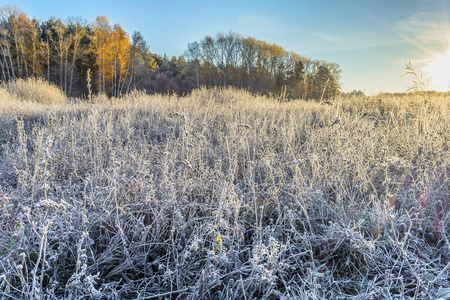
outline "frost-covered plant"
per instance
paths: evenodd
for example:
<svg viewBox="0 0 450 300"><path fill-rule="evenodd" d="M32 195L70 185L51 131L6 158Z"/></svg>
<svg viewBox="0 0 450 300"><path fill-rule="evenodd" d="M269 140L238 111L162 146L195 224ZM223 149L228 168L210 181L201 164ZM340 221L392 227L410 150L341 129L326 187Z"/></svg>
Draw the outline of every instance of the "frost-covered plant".
<svg viewBox="0 0 450 300"><path fill-rule="evenodd" d="M103 101L54 107L25 103L21 106L0 106L0 122L7 119L8 129L0 127L1 148L0 159L0 297L26 299L93 298L132 299L172 298L185 299L314 299L409 298L424 299L443 296L449 284L450 234L448 172L450 159L448 149L450 102L436 98L424 109L416 96L360 99L337 99L330 105L301 101L286 103L234 89L216 90L200 89L183 98L166 95L146 95L136 92L119 101ZM340 124L329 126L337 117Z"/></svg>

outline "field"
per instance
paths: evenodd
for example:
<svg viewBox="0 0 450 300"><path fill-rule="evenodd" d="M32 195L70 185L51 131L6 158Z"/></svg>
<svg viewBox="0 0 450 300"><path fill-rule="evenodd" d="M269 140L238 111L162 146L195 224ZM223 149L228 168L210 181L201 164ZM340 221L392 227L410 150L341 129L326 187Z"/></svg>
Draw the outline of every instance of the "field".
<svg viewBox="0 0 450 300"><path fill-rule="evenodd" d="M6 299L376 299L448 299L450 295L450 200L449 179L450 99L415 94L399 97L385 95L336 99L330 104L299 100L284 102L234 89L195 90L189 96L131 94L121 99L94 98L89 104L85 101L25 101L15 91L1 88L0 95L0 294Z"/></svg>

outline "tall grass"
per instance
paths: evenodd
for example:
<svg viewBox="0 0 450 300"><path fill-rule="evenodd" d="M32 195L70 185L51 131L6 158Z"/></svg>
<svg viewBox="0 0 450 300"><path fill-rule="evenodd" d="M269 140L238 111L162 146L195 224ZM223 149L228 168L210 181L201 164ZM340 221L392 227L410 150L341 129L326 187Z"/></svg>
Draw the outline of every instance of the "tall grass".
<svg viewBox="0 0 450 300"><path fill-rule="evenodd" d="M253 299L378 299L382 298L429 299L446 293L449 286L449 170L450 104L448 99L392 98L378 98L338 100L332 105L301 101L284 103L233 89L221 90L198 90L186 97L134 94L118 102L68 106L43 112L39 121L19 118L6 136L0 163L0 291L4 297L27 298L102 298ZM341 122L330 126L338 116Z"/></svg>
<svg viewBox="0 0 450 300"><path fill-rule="evenodd" d="M49 105L56 104L63 104L67 103L67 99L64 93L60 88L55 85L49 83L43 79L37 78L29 78L27 79L19 79L3 84L3 88L9 93L9 96L18 101L25 102L32 102L36 103Z"/></svg>

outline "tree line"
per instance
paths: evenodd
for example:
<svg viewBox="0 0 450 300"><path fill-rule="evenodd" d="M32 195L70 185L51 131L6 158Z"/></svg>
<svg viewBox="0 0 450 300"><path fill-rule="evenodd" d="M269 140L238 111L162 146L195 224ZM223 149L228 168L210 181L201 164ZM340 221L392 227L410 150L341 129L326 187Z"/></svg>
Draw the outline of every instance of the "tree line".
<svg viewBox="0 0 450 300"><path fill-rule="evenodd" d="M333 97L339 93L339 83L341 71L338 64L319 60L312 60L295 53L286 51L283 47L250 37L243 37L235 33L219 33L214 37L208 36L199 42L190 43L185 53L188 62L187 71L195 81L197 87L201 85L212 86L233 86L246 89L258 93L281 93L295 98L316 99Z"/></svg>
<svg viewBox="0 0 450 300"><path fill-rule="evenodd" d="M88 95L87 76L91 82L92 92L109 96L118 97L133 90L144 90L148 93L162 93L166 92L182 94L203 86L211 87L228 86L243 88L255 93L280 95L286 98L320 99L333 97L339 93L340 68L338 64L307 58L293 52L287 51L281 46L234 33L220 33L213 37L207 36L199 42L190 43L182 56L170 58L152 53L140 32L134 32L130 37L119 24L111 25L105 16L100 16L91 24L80 18L71 18L67 20L52 18L41 22L34 18L30 19L25 13L16 7L6 6L0 8L0 80L5 83L19 78L40 77L58 86L70 97L79 97Z"/></svg>

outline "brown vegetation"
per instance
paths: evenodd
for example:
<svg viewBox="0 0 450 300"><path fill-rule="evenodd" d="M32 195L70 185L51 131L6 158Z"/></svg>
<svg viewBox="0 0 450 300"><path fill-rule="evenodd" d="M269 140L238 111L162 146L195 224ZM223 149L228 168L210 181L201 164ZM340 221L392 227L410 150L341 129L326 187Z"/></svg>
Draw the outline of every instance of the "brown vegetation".
<svg viewBox="0 0 450 300"><path fill-rule="evenodd" d="M282 102L235 89L199 89L184 97L131 93L118 101L92 99L92 103L48 105L18 102L2 88L0 143L0 290L2 296L22 299L95 297L99 298L262 299L378 299L383 298L430 299L448 293L450 252L449 173L450 102L448 98L398 97L353 97L337 99L328 105L303 101ZM330 126L338 117L341 121Z"/></svg>

